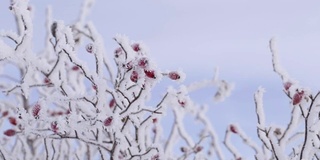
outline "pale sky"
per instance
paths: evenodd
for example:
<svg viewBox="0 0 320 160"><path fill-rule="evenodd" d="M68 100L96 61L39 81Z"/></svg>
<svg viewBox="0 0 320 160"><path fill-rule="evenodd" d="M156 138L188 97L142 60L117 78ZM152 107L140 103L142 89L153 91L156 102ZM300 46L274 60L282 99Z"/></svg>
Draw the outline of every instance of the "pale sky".
<svg viewBox="0 0 320 160"><path fill-rule="evenodd" d="M97 0L93 10L88 19L92 21L104 38L107 50L111 54L116 46L111 37L118 33L127 35L132 40L144 42L150 49L150 54L162 70L183 68L187 75L186 83L212 78L213 70L217 65L220 69L220 78L236 83L236 87L231 97L224 102L215 104L211 101L214 90L201 90L192 96L212 106L208 114L211 118L222 141L227 124L235 122L242 126L247 134L255 136L256 115L254 109L253 95L259 86L263 86L267 91L265 95L265 108L267 116L267 122L284 124L288 123L289 108L289 101L282 92L282 85L280 79L272 70L271 57L268 46L269 39L275 36L279 50L281 64L286 68L290 75L306 87L311 87L314 92L320 90L320 77L317 70L320 66L320 1L301 1L297 2L272 0L263 2L257 1L241 0L237 1L207 0L194 1L190 0L174 0L150 1L146 0L132 1L107 1ZM67 25L77 19L81 4L80 0L29 0L33 5L35 13L35 48L38 52L44 46L44 20L45 8L48 4L52 4L54 20L64 20ZM9 0L1 0L0 5L0 29L14 29L13 19L8 9Z"/></svg>

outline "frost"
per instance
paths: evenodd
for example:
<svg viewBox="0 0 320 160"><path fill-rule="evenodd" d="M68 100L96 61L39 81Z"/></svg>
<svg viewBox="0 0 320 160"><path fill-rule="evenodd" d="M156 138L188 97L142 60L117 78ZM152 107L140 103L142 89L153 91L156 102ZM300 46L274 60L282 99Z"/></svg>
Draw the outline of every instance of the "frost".
<svg viewBox="0 0 320 160"><path fill-rule="evenodd" d="M189 94L202 88L209 87L216 91L213 100L222 101L231 95L234 84L220 78L217 68L212 79L188 84L183 83L186 76L182 69L163 71L151 57L152 53L143 42L131 40L123 35L116 35L114 39L116 46L113 55L109 56L105 47L103 38L92 22L86 20L95 0L85 0L77 22L67 26L62 20L53 20L51 8L47 9L45 48L38 54L33 51L33 23L28 1L13 0L10 8L16 20L17 26L17 31L0 30L0 62L1 76L5 77L0 83L0 89L7 97L1 99L0 107L0 127L12 127L3 129L5 138L1 139L0 154L1 159L77 159L81 158L90 159L193 159L226 159L221 146L218 133L211 123L207 113L212 109L207 106L197 104ZM314 94L311 90L301 85L290 77L281 66L274 40L270 40L270 46L274 71L281 77L284 93L288 98L292 111L290 121L287 126L279 126L267 123L263 101L264 88L259 88L254 95L257 118L257 133L263 147L257 145L241 128L239 124L231 124L226 128L224 143L229 152L233 155L233 159L244 159L238 146L231 141L232 136L236 136L242 140L246 146L254 150L256 159L311 159L319 156L318 152L320 144L319 139L319 93ZM157 93L155 88L163 78L171 79L176 87L168 87L165 93ZM190 117L198 123L200 129L196 137L187 131L191 124L185 124ZM82 57L79 48L86 49L85 56L92 56L93 64ZM19 72L14 75L5 69L7 65L14 65ZM172 119L165 119L168 114L173 113ZM13 43L9 45L2 39L7 39ZM163 136L163 132L169 133L168 137Z"/></svg>
<svg viewBox="0 0 320 160"><path fill-rule="evenodd" d="M233 90L234 86L234 84L230 84L225 81L222 81L218 84L219 86L218 90L214 97L214 100L217 101L223 101L223 100L231 95L231 91Z"/></svg>

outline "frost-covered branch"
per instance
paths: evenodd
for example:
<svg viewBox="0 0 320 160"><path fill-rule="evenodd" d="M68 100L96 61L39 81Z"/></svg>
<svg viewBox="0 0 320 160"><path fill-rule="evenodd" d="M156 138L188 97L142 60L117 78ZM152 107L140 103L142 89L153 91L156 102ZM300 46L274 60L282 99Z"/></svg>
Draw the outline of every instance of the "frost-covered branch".
<svg viewBox="0 0 320 160"><path fill-rule="evenodd" d="M260 88L257 91L254 96L257 118L258 122L257 129L258 136L263 144L263 154L266 159L270 153L272 159L310 159L317 158L317 153L319 150L319 129L315 126L319 123L319 116L320 110L318 109L319 103L318 96L319 92L313 96L312 92L308 89L300 86L297 82L290 78L287 72L281 67L274 39L271 39L269 44L272 55L272 62L274 71L279 75L283 83L283 90L290 102L290 107L292 107L291 116L290 121L286 127L281 127L273 125L267 125L263 108L263 95L264 89ZM289 149L291 151L288 155L286 151Z"/></svg>
<svg viewBox="0 0 320 160"><path fill-rule="evenodd" d="M223 159L217 136L214 132L204 110L199 110L199 105L193 102L189 96L190 91L204 87L216 87L217 91L215 96L216 100L223 100L229 96L233 87L225 81L219 79L216 74L213 80L191 84L187 87L182 85L177 89L169 87L159 102L154 105L152 97L153 89L164 77L179 83L183 82L185 75L181 70L163 71L157 67L156 62L152 61L149 53L144 44L131 41L127 36L117 35L113 38L117 47L112 55L108 55L104 45L103 38L92 22L85 20L94 4L94 0L85 0L77 21L69 25L60 20L54 20L53 12L49 6L46 11L45 30L46 28L45 47L38 55L32 50L33 24L28 1L21 1L13 0L10 7L17 23L17 31L0 31L0 37L12 40L14 45L8 44L0 38L0 67L4 68L9 64L14 66L20 71L17 75L4 71L0 73L0 89L4 94L0 101L2 117L0 117L0 126L6 126L0 148L0 157L4 159L90 159L99 157L101 159L173 159L178 158L185 159L191 157L198 159L205 156L212 157L215 150L218 159ZM185 128L184 117L187 113L193 116L204 125L203 134L196 139L189 134ZM167 139L160 133L165 129L160 121L169 110L174 112L173 130ZM177 153L173 152L181 141L185 143L188 150ZM210 154L204 155L204 143L210 139L211 144ZM87 54L93 58L93 64L89 64L80 54ZM82 53L80 48L84 47L86 52ZM110 62L112 58L115 63Z"/></svg>
<svg viewBox="0 0 320 160"><path fill-rule="evenodd" d="M108 54L104 44L104 39L93 23L86 19L94 4L95 0L84 0L79 16L73 24L67 24L60 20L54 20L50 6L46 11L45 30L46 28L45 47L40 53L33 52L33 24L31 15L32 9L29 5L29 1L12 0L9 8L13 13L17 27L16 31L0 30L0 87L2 95L0 95L0 124L3 135L0 140L0 155L1 159L130 159L149 159L153 160L164 159L227 159L221 145L223 144L232 155L234 159L240 160L245 156L237 146L232 141L231 137L239 137L243 143L253 150L255 159L319 159L320 147L319 92L314 93L309 89L300 85L297 81L293 80L280 64L280 60L274 39L270 40L269 45L272 56L272 64L274 72L280 76L283 84L283 91L290 103L291 111L290 121L283 127L268 123L267 116L264 112L264 107L263 99L264 89L260 87L254 95L254 100L257 119L256 131L261 147L256 143L241 129L240 125L232 124L227 127L222 144L218 135L207 114L209 108L198 104L190 97L190 93L205 87L212 87L216 90L214 101L223 101L230 95L233 88L233 84L219 78L217 68L212 79L188 84L182 84L186 76L181 69L169 71L164 71L157 66L145 44L133 41L127 37L119 34L113 37L115 48L112 54ZM168 88L159 100L154 99L155 87L165 78L172 80L178 87L164 86ZM198 137L194 137L187 131L186 117L192 117L199 125ZM163 119L168 112L173 112L171 123L163 124ZM169 136L163 136L163 132L168 130ZM15 71L6 70L14 65ZM90 60L84 58L83 54L87 54Z"/></svg>

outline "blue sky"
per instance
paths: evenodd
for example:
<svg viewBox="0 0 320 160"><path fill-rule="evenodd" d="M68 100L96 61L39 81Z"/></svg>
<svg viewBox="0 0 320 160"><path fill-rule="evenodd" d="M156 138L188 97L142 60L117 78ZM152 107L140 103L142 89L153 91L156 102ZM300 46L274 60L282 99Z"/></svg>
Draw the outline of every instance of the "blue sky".
<svg viewBox="0 0 320 160"><path fill-rule="evenodd" d="M111 54L116 45L111 38L117 33L126 34L130 39L144 42L150 49L150 54L162 70L182 68L187 74L186 83L212 78L214 68L219 65L221 78L235 83L236 87L231 97L224 102L215 104L211 100L215 90L205 89L191 95L202 103L206 103L211 107L208 114L216 127L221 141L227 124L235 122L241 125L248 134L255 136L256 118L254 108L253 94L260 85L267 89L265 96L265 108L267 116L267 122L285 124L289 119L290 105L282 91L280 78L273 72L271 62L271 54L268 47L268 40L275 36L277 39L281 63L291 75L304 86L312 88L314 92L319 90L320 86L317 70L320 66L319 59L320 43L320 2L316 1L300 2L271 0L262 2L245 0L236 1L206 0L197 1L187 0L172 0L154 1L141 0L137 1L96 1L94 8L88 19L93 21L99 31L104 38L107 51ZM44 45L44 20L45 8L48 4L52 5L54 19L64 20L66 24L70 24L77 18L81 4L80 0L30 0L35 12L35 42L34 46L35 50L40 51ZM9 0L2 0L0 4L0 29L10 29L14 27L13 18L8 10Z"/></svg>

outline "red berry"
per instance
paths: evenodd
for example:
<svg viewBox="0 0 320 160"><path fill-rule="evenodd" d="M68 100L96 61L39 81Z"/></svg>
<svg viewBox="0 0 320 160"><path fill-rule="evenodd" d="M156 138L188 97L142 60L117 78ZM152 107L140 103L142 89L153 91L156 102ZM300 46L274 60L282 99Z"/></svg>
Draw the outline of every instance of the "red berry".
<svg viewBox="0 0 320 160"><path fill-rule="evenodd" d="M159 155L157 154L155 155L150 159L153 160L159 160Z"/></svg>
<svg viewBox="0 0 320 160"><path fill-rule="evenodd" d="M169 78L173 80L177 80L180 79L180 76L178 72L172 71L174 72L171 72L168 74Z"/></svg>
<svg viewBox="0 0 320 160"><path fill-rule="evenodd" d="M104 126L110 126L113 120L113 119L112 115L111 117L106 118L104 122Z"/></svg>
<svg viewBox="0 0 320 160"><path fill-rule="evenodd" d="M16 133L16 131L12 129L9 129L4 132L5 135L11 137L9 136L14 136Z"/></svg>
<svg viewBox="0 0 320 160"><path fill-rule="evenodd" d="M109 107L112 108L114 107L116 103L115 104L115 99L113 99L115 98L111 99L109 103Z"/></svg>
<svg viewBox="0 0 320 160"><path fill-rule="evenodd" d="M8 119L11 124L13 125L17 125L17 122L15 117L9 117Z"/></svg>
<svg viewBox="0 0 320 160"><path fill-rule="evenodd" d="M8 115L10 113L8 111L4 111L2 114L2 117L4 117Z"/></svg>
<svg viewBox="0 0 320 160"><path fill-rule="evenodd" d="M238 132L237 128L235 127L237 126L231 125L230 124L230 128L229 128L232 133L237 134Z"/></svg>
<svg viewBox="0 0 320 160"><path fill-rule="evenodd" d="M97 90L97 85L92 85L92 88L95 90Z"/></svg>
<svg viewBox="0 0 320 160"><path fill-rule="evenodd" d="M51 83L50 79L47 77L44 78L44 83L47 84Z"/></svg>
<svg viewBox="0 0 320 160"><path fill-rule="evenodd" d="M157 78L155 76L155 72L152 70L144 70L146 76L150 78L155 78L153 79Z"/></svg>
<svg viewBox="0 0 320 160"><path fill-rule="evenodd" d="M138 80L138 78L139 76L137 71L132 71L130 78L131 81L136 83Z"/></svg>
<svg viewBox="0 0 320 160"><path fill-rule="evenodd" d="M61 111L56 112L57 115L63 115L63 112Z"/></svg>
<svg viewBox="0 0 320 160"><path fill-rule="evenodd" d="M39 113L41 109L41 107L38 103L36 104L35 105L32 109L32 115L36 118L40 117L39 116Z"/></svg>
<svg viewBox="0 0 320 160"><path fill-rule="evenodd" d="M141 57L143 58L139 59L138 64L138 66L144 69L148 66L148 59L145 57Z"/></svg>
<svg viewBox="0 0 320 160"><path fill-rule="evenodd" d="M73 65L72 70L75 71L79 70L79 67L78 66L74 66Z"/></svg>
<svg viewBox="0 0 320 160"><path fill-rule="evenodd" d="M153 118L152 121L153 123L157 123L158 119L157 118Z"/></svg>
<svg viewBox="0 0 320 160"><path fill-rule="evenodd" d="M304 91L299 92L295 93L292 99L293 106L294 105L296 105L300 103L303 97Z"/></svg>
<svg viewBox="0 0 320 160"><path fill-rule="evenodd" d="M94 48L93 44L91 43L90 43L86 45L86 50L88 53L92 53Z"/></svg>
<svg viewBox="0 0 320 160"><path fill-rule="evenodd" d="M197 153L203 150L203 147L201 146L197 146L195 149L195 153Z"/></svg>
<svg viewBox="0 0 320 160"><path fill-rule="evenodd" d="M139 44L137 43L133 44L132 45L132 49L137 52L141 50Z"/></svg>
<svg viewBox="0 0 320 160"><path fill-rule="evenodd" d="M286 82L285 84L284 82L284 87L286 91L292 86L292 83L290 82Z"/></svg>
<svg viewBox="0 0 320 160"><path fill-rule="evenodd" d="M122 53L122 48L118 47L120 48L117 48L114 52L116 58L118 58Z"/></svg>

